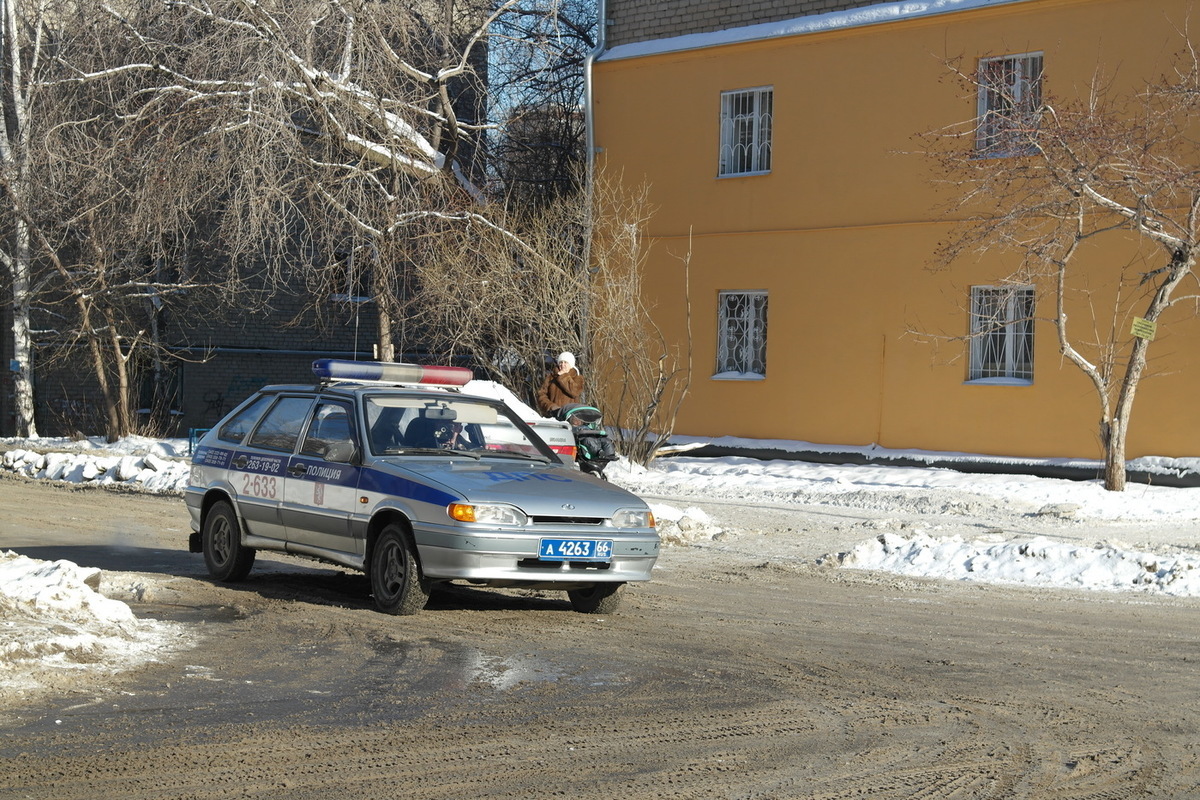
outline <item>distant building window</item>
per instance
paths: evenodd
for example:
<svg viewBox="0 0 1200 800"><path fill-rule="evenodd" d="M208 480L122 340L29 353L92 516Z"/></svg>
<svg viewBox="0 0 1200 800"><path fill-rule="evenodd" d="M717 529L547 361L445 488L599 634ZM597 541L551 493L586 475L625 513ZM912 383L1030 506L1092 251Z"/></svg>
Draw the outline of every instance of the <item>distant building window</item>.
<svg viewBox="0 0 1200 800"><path fill-rule="evenodd" d="M766 377L767 306L768 297L766 292L722 292L719 297L718 324L718 356L715 377L726 379L756 379Z"/></svg>
<svg viewBox="0 0 1200 800"><path fill-rule="evenodd" d="M1038 123L1038 113L1042 100L1043 55L1035 53L982 59L979 66L977 153L982 156L1006 156L1027 154L1033 150Z"/></svg>
<svg viewBox="0 0 1200 800"><path fill-rule="evenodd" d="M753 89L725 92L721 96L720 143L719 176L768 172L771 167L771 147L773 90L770 86Z"/></svg>
<svg viewBox="0 0 1200 800"><path fill-rule="evenodd" d="M1033 339L1034 289L1029 286L976 286L971 288L970 348L969 381L1001 383L1031 383L1033 378Z"/></svg>
<svg viewBox="0 0 1200 800"><path fill-rule="evenodd" d="M337 302L356 303L366 303L371 301L372 266L370 258L351 251L338 251L335 256L335 290L330 294L330 299Z"/></svg>

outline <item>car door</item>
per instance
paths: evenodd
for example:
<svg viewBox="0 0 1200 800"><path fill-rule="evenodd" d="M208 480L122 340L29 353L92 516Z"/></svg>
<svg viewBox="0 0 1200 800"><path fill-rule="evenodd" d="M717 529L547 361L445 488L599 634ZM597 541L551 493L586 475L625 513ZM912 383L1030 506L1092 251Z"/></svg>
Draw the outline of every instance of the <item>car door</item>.
<svg viewBox="0 0 1200 800"><path fill-rule="evenodd" d="M361 443L353 420L352 405L345 401L320 399L311 411L300 451L290 457L287 467L281 511L289 545L359 554L363 554L363 542L354 540L351 534L350 518L357 502L360 467L350 461L351 454L360 452Z"/></svg>
<svg viewBox="0 0 1200 800"><path fill-rule="evenodd" d="M286 469L313 401L311 396L281 396L267 412L241 447L234 452L229 463L230 475L240 512L250 535L285 541L286 535L280 513L280 506L284 496Z"/></svg>

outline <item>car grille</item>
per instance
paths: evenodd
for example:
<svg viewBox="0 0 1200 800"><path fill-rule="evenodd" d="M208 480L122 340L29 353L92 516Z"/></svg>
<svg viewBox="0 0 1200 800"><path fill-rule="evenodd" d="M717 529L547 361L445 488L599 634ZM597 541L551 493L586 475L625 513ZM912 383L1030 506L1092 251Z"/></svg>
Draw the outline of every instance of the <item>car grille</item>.
<svg viewBox="0 0 1200 800"><path fill-rule="evenodd" d="M604 518L577 517L563 516L535 516L530 517L533 524L539 524L556 525L561 524L584 525L592 525L597 526L601 525L605 522Z"/></svg>

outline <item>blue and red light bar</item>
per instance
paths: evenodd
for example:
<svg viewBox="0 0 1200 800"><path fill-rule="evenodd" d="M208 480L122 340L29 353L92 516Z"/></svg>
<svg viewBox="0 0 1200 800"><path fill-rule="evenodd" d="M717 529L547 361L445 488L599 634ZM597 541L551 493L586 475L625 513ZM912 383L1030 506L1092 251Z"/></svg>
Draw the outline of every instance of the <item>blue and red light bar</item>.
<svg viewBox="0 0 1200 800"><path fill-rule="evenodd" d="M426 366L403 363L354 361L339 359L316 359L312 365L313 374L323 380L373 381L378 382L446 386L462 386L473 379L473 372L469 368L449 366Z"/></svg>

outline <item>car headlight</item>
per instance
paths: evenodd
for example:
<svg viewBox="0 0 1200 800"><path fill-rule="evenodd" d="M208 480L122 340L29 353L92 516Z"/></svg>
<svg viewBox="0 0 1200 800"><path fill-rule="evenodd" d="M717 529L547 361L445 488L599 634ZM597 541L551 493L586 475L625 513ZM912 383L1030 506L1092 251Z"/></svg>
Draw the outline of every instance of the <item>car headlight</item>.
<svg viewBox="0 0 1200 800"><path fill-rule="evenodd" d="M528 518L526 514L514 506L501 504L479 504L451 503L447 509L449 516L456 521L465 522L521 526L528 523Z"/></svg>
<svg viewBox="0 0 1200 800"><path fill-rule="evenodd" d="M612 517L612 526L622 528L655 528L655 520L652 512L648 509L627 508L618 510Z"/></svg>

